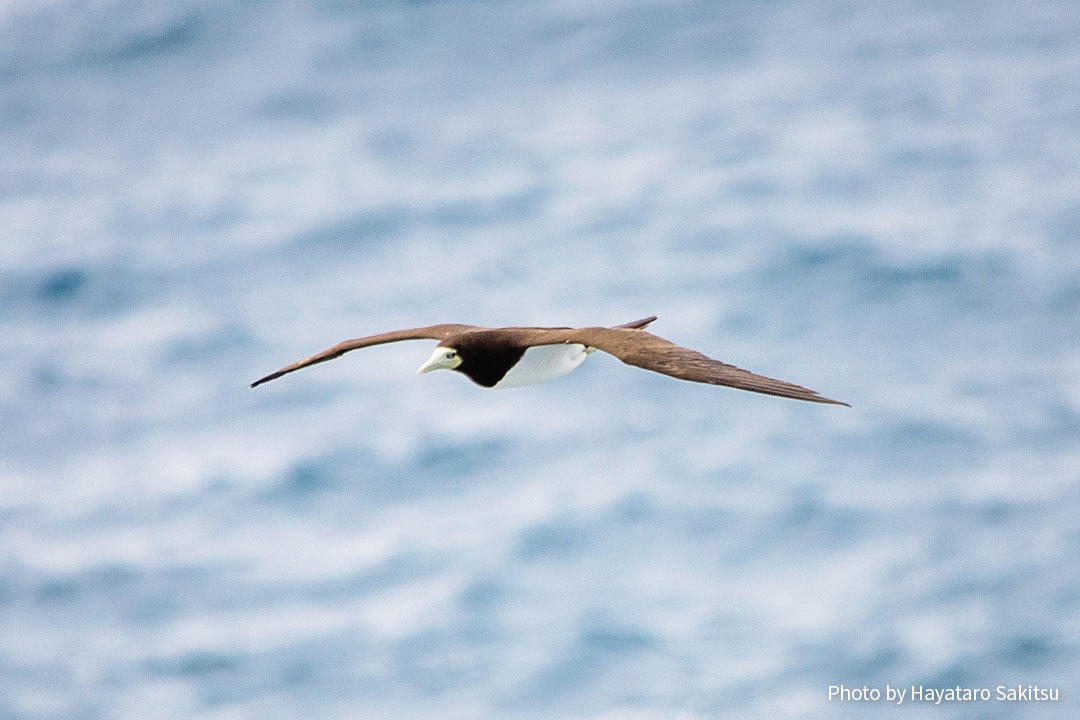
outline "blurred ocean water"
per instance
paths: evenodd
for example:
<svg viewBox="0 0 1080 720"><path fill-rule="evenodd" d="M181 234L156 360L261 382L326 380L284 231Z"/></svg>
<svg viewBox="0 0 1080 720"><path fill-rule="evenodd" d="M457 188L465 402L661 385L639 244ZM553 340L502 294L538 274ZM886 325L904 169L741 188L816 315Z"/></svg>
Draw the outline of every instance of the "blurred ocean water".
<svg viewBox="0 0 1080 720"><path fill-rule="evenodd" d="M683 718L740 717L1067 718L1080 714L1080 15L1076 3L366 2L250 3L11 0L0 7L0 718ZM373 348L250 391L251 379L346 337L445 321L491 325L615 324L651 314L658 334L741 366L800 383L854 404L850 411L677 382L595 355L573 374L546 385L489 393L452 374L412 375L431 350L420 343ZM827 696L834 686L1057 687L1057 703L841 703Z"/></svg>

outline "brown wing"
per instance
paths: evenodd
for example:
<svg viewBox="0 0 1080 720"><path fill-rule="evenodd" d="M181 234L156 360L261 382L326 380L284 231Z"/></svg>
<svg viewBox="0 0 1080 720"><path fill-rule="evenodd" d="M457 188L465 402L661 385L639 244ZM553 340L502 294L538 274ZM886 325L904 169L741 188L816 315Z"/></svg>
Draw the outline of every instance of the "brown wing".
<svg viewBox="0 0 1080 720"><path fill-rule="evenodd" d="M316 354L288 365L251 383L252 388L308 366L337 358L349 351L376 345L408 340L427 339L440 340L465 331L482 329L475 326L455 324L442 324L425 327L401 330L343 341Z"/></svg>
<svg viewBox="0 0 1080 720"><path fill-rule="evenodd" d="M783 397L813 402L850 406L846 403L821 396L817 392L794 384L760 375L713 359L693 350L677 345L646 331L611 328L584 328L578 330L544 333L545 336L530 338L530 344L543 344L567 342L581 343L608 353L627 364L688 381L724 386Z"/></svg>
<svg viewBox="0 0 1080 720"><path fill-rule="evenodd" d="M646 318L615 326L611 329L641 329L647 326L656 320L657 320L657 316L653 315Z"/></svg>

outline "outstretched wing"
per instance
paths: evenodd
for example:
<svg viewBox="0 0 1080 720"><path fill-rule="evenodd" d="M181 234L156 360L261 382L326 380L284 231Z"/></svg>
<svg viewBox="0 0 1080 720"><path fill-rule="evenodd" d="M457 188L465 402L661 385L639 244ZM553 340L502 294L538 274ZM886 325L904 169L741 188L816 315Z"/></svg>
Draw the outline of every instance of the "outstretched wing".
<svg viewBox="0 0 1080 720"><path fill-rule="evenodd" d="M532 337L534 344L546 344L547 339L556 343L568 342L579 343L607 352L627 364L688 381L725 386L743 390L812 402L851 406L846 403L821 396L815 391L794 384L760 375L710 358L701 353L678 345L640 329L596 328L551 332L548 337Z"/></svg>
<svg viewBox="0 0 1080 720"><path fill-rule="evenodd" d="M359 338L346 340L309 357L290 364L251 383L252 388L308 366L337 358L349 351L376 345L408 340L426 339L441 340L456 334L468 331L482 329L475 326L456 324L442 324L425 327L395 331Z"/></svg>
<svg viewBox="0 0 1080 720"><path fill-rule="evenodd" d="M657 319L657 316L653 315L646 318L615 326L611 329L641 329L646 327Z"/></svg>

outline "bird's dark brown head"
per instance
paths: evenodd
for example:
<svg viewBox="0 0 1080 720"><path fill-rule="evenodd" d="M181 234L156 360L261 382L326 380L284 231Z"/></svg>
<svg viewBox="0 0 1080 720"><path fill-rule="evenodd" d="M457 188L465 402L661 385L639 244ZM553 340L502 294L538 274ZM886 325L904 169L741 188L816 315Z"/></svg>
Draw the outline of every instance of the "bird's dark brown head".
<svg viewBox="0 0 1080 720"><path fill-rule="evenodd" d="M489 337L484 333L465 333L442 341L436 348L429 360L417 370L418 374L438 369L452 369L464 374L476 383L484 387L493 387L521 357L526 347L512 343L506 343L505 338Z"/></svg>

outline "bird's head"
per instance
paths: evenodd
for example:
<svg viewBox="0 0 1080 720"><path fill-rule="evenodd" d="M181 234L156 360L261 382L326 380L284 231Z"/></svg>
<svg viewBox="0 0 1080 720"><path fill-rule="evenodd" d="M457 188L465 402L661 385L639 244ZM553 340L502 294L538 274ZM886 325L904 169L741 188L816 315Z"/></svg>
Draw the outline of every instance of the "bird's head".
<svg viewBox="0 0 1080 720"><path fill-rule="evenodd" d="M462 363L462 359L458 350L452 347L438 346L435 350L430 358L417 370L417 375L439 369L453 369L458 367Z"/></svg>

